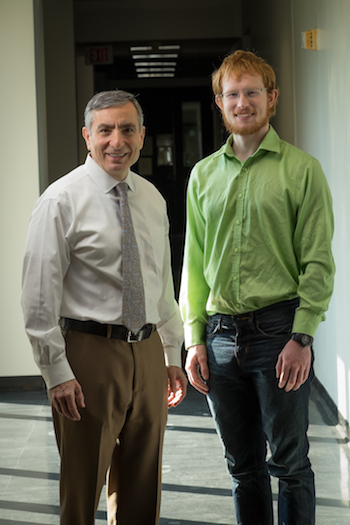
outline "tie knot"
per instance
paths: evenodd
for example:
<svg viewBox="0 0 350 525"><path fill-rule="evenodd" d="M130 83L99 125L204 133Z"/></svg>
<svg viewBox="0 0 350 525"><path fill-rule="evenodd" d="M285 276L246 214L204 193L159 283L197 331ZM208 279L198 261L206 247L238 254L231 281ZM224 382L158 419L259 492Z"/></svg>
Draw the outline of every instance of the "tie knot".
<svg viewBox="0 0 350 525"><path fill-rule="evenodd" d="M123 194L126 195L129 187L127 183L125 182L120 182L116 187L117 190L119 194Z"/></svg>

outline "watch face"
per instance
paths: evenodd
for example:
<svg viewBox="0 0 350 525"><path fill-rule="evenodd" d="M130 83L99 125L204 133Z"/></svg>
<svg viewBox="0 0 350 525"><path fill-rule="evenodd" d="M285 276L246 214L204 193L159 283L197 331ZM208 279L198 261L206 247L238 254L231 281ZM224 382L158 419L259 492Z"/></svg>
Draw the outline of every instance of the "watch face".
<svg viewBox="0 0 350 525"><path fill-rule="evenodd" d="M310 336L306 334L305 334L296 333L292 335L292 339L293 339L298 342L301 346L305 347L306 346L311 346L313 342L313 338Z"/></svg>
<svg viewBox="0 0 350 525"><path fill-rule="evenodd" d="M307 346L309 345L311 341L311 337L307 335L303 335L301 338L301 343L303 346Z"/></svg>

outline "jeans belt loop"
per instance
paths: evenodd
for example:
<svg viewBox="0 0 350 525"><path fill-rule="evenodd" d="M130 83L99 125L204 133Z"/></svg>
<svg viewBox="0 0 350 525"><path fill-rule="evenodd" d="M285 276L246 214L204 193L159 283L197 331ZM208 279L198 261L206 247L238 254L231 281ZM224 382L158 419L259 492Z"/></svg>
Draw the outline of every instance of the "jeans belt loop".
<svg viewBox="0 0 350 525"><path fill-rule="evenodd" d="M248 322L249 326L252 331L252 332L256 333L256 325L255 320L254 311L249 313L249 318Z"/></svg>

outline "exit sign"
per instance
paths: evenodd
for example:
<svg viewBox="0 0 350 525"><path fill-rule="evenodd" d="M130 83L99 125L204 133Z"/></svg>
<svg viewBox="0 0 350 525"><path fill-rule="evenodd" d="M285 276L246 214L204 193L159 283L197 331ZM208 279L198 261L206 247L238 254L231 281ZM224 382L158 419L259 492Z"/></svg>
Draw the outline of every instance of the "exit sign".
<svg viewBox="0 0 350 525"><path fill-rule="evenodd" d="M90 46L85 49L85 61L86 65L113 64L113 46L106 45L104 46Z"/></svg>

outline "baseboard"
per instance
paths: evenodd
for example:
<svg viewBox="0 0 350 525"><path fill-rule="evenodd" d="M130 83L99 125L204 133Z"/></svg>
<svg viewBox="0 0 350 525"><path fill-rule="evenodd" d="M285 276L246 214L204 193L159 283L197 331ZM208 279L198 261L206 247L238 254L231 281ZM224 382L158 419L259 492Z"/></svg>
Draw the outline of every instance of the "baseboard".
<svg viewBox="0 0 350 525"><path fill-rule="evenodd" d="M343 434L344 440L348 443L350 443L350 430L349 423L338 410L337 406L331 398L326 390L320 381L315 377L312 383L312 394L317 405L317 407L323 418L326 424L338 427L339 431Z"/></svg>
<svg viewBox="0 0 350 525"><path fill-rule="evenodd" d="M0 377L0 391L45 391L46 387L43 378L40 376L12 376L10 377Z"/></svg>

